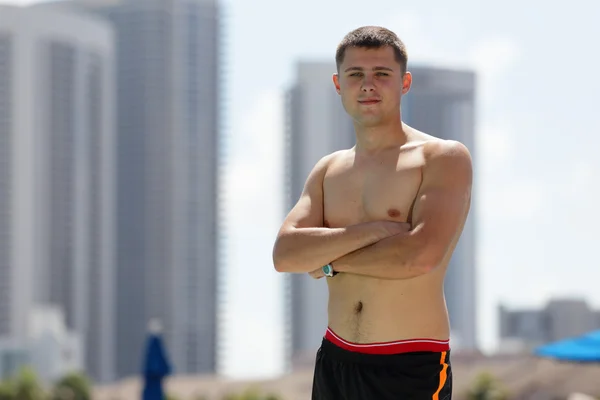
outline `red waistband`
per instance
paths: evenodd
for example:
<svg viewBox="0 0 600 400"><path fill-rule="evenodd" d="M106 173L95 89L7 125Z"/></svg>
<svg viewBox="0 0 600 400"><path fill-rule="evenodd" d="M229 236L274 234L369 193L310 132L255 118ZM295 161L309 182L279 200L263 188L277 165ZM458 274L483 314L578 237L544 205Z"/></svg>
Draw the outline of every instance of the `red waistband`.
<svg viewBox="0 0 600 400"><path fill-rule="evenodd" d="M374 343L354 343L343 339L337 335L328 327L324 338L341 348L351 351L368 354L393 354L424 351L429 352L439 352L450 351L449 340L442 340L419 338L388 342Z"/></svg>

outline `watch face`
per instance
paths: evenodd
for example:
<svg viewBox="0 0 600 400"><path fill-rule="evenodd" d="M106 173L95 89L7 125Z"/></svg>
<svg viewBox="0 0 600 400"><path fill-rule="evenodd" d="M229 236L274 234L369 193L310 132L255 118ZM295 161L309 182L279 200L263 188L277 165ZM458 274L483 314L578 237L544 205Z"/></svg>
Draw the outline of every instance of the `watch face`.
<svg viewBox="0 0 600 400"><path fill-rule="evenodd" d="M331 266L329 265L327 265L323 267L323 271L326 275L330 275L331 273Z"/></svg>

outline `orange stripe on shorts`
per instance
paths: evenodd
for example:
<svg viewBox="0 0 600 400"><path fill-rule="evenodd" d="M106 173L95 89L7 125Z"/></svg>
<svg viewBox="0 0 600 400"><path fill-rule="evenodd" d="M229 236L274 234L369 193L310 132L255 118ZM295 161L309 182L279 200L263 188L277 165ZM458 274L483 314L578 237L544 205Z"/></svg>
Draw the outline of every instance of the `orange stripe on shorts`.
<svg viewBox="0 0 600 400"><path fill-rule="evenodd" d="M439 385L437 390L434 394L433 396L433 400L439 400L439 394L446 382L447 378L447 371L448 365L445 361L446 356L447 352L443 351L441 354L440 364L443 366L441 371L440 374L440 378Z"/></svg>

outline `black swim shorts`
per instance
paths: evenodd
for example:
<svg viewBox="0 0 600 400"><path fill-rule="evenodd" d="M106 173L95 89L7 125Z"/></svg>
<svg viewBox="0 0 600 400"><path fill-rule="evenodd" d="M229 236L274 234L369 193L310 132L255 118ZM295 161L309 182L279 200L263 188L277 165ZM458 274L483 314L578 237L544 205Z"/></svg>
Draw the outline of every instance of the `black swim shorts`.
<svg viewBox="0 0 600 400"><path fill-rule="evenodd" d="M396 342L361 344L353 343L343 340L329 328L317 353L311 400L451 400L452 377L449 342L426 339L405 340Z"/></svg>

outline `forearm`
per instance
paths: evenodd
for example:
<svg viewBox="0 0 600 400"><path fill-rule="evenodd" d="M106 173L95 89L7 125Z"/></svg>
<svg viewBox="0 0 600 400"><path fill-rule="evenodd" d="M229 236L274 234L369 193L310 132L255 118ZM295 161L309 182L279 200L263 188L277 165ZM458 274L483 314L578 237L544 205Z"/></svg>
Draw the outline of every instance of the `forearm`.
<svg viewBox="0 0 600 400"><path fill-rule="evenodd" d="M364 223L342 228L306 228L292 229L280 235L276 241L273 253L273 260L277 271L281 272L304 273L313 271L347 254L377 242L390 235L376 223Z"/></svg>
<svg viewBox="0 0 600 400"><path fill-rule="evenodd" d="M422 254L423 248L416 237L410 233L404 233L391 236L371 245L362 248L336 259L332 264L334 271L348 273L373 277L381 279L409 279L427 273L430 269L423 260Z"/></svg>

